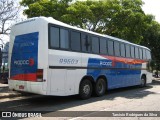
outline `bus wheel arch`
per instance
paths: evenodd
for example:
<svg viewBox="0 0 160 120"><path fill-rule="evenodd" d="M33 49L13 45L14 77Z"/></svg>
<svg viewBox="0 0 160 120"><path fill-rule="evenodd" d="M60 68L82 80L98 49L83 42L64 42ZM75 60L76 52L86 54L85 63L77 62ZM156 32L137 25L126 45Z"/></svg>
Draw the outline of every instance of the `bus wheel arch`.
<svg viewBox="0 0 160 120"><path fill-rule="evenodd" d="M99 97L104 95L105 94L108 87L107 78L103 75L102 75L98 77L95 84L94 85L94 91L95 95Z"/></svg>
<svg viewBox="0 0 160 120"><path fill-rule="evenodd" d="M84 76L81 81L79 85L79 97L82 99L87 99L91 97L93 89L94 80L92 76Z"/></svg>
<svg viewBox="0 0 160 120"><path fill-rule="evenodd" d="M147 79L146 74L142 74L141 78L141 82L140 87L145 87L146 85Z"/></svg>

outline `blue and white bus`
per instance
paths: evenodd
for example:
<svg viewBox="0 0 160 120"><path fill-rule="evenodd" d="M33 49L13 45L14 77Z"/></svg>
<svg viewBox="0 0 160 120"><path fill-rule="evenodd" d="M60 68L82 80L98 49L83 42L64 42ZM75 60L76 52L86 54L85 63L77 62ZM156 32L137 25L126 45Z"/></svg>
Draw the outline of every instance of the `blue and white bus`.
<svg viewBox="0 0 160 120"><path fill-rule="evenodd" d="M150 49L146 47L134 44L121 39L85 30L65 24L52 18L40 17L32 18L25 21L15 24L11 29L9 54L9 88L13 90L34 93L43 95L64 96L74 95L78 94L82 99L86 99L90 97L93 93L98 96L101 96L105 94L106 90L137 85L144 86L148 83L151 83L151 79L152 75L149 71L149 63L151 59Z"/></svg>

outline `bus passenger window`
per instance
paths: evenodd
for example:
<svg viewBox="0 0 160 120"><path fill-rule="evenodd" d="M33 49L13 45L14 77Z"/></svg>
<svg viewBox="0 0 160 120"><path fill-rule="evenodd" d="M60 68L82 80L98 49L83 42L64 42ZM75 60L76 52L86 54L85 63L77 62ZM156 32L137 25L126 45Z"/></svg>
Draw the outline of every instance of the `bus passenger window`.
<svg viewBox="0 0 160 120"><path fill-rule="evenodd" d="M139 59L137 58L139 58L139 54L138 49L139 48L135 47L135 58Z"/></svg>
<svg viewBox="0 0 160 120"><path fill-rule="evenodd" d="M95 53L99 53L99 38L97 37L92 37L92 52Z"/></svg>
<svg viewBox="0 0 160 120"><path fill-rule="evenodd" d="M78 32L72 31L71 34L71 50L76 51L80 51L81 50L81 46L80 48L81 45L80 40L80 33Z"/></svg>
<svg viewBox="0 0 160 120"><path fill-rule="evenodd" d="M131 57L134 58L135 56L135 50L134 46L131 46Z"/></svg>
<svg viewBox="0 0 160 120"><path fill-rule="evenodd" d="M60 29L60 48L67 49L69 48L69 39L68 30L62 29Z"/></svg>
<svg viewBox="0 0 160 120"><path fill-rule="evenodd" d="M125 45L123 44L121 44L121 50L120 48L121 54L122 55L120 56L125 57Z"/></svg>
<svg viewBox="0 0 160 120"><path fill-rule="evenodd" d="M110 55L114 55L114 50L113 47L114 49L113 45L113 41L109 40L108 43L108 54Z"/></svg>
<svg viewBox="0 0 160 120"><path fill-rule="evenodd" d="M146 57L146 51L147 50L143 49L143 58L145 61Z"/></svg>
<svg viewBox="0 0 160 120"><path fill-rule="evenodd" d="M126 57L131 57L131 51L130 53L131 48L130 50L130 45L127 45L126 43Z"/></svg>
<svg viewBox="0 0 160 120"><path fill-rule="evenodd" d="M100 54L107 54L107 43L106 39L102 38L100 38Z"/></svg>
<svg viewBox="0 0 160 120"><path fill-rule="evenodd" d="M143 49L139 48L139 58L142 59L142 50Z"/></svg>
<svg viewBox="0 0 160 120"><path fill-rule="evenodd" d="M81 34L82 46L82 51L85 52L91 52L91 41L88 36L89 35L83 34Z"/></svg>
<svg viewBox="0 0 160 120"><path fill-rule="evenodd" d="M50 27L50 47L53 48L59 48L60 41L59 36L59 32L60 32L59 28L54 27Z"/></svg>
<svg viewBox="0 0 160 120"><path fill-rule="evenodd" d="M149 50L146 50L147 60L150 60L151 58L151 54Z"/></svg>
<svg viewBox="0 0 160 120"><path fill-rule="evenodd" d="M120 46L119 42L114 42L114 48L115 56L120 56Z"/></svg>

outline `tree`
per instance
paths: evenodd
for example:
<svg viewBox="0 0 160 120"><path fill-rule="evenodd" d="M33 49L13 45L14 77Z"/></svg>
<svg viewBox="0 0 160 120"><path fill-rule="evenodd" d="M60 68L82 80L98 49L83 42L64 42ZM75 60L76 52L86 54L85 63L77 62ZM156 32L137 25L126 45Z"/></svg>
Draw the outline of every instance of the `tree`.
<svg viewBox="0 0 160 120"><path fill-rule="evenodd" d="M96 1L90 0L82 1L62 0L22 0L21 4L29 7L24 12L28 17L43 16L50 16L56 19L71 25L97 32L99 33L106 34L123 39L127 40L134 43L143 45L150 48L152 52L153 59L156 61L156 65L159 66L157 69L160 69L160 54L156 54L158 53L156 52L160 50L160 24L154 21L154 17L151 15L147 15L143 12L142 7L143 3L142 0L102 0Z"/></svg>
<svg viewBox="0 0 160 120"><path fill-rule="evenodd" d="M40 0L23 0L19 3L22 5L26 7L29 6L29 5L34 3L37 2L42 1Z"/></svg>
<svg viewBox="0 0 160 120"><path fill-rule="evenodd" d="M4 36L2 35L7 35L9 34L11 22L16 20L18 16L17 15L19 11L19 8L14 1L15 0L0 0L0 39L2 42L3 43L2 37Z"/></svg>
<svg viewBox="0 0 160 120"><path fill-rule="evenodd" d="M91 1L93 0L80 1L72 2L72 0L22 0L21 4L29 7L24 12L28 17L43 16L51 16L56 19L69 24L75 26L92 31L110 35L113 36L127 40L131 42L139 44L140 42L144 40L143 32L147 29L148 24L151 24L152 18L151 21L147 21L151 17L146 15L145 14L142 9L143 4L142 0L111 0Z"/></svg>
<svg viewBox="0 0 160 120"><path fill-rule="evenodd" d="M106 22L105 20L110 18L110 13L111 9L116 9L116 7L120 7L116 5L111 3L112 0L104 1L91 1L87 0L89 1L78 1L72 4L67 8L67 13L61 17L63 18L63 21L67 23L84 29L88 29L88 30L97 32L102 33L106 28Z"/></svg>
<svg viewBox="0 0 160 120"><path fill-rule="evenodd" d="M119 5L118 9L112 9L111 12L110 19L106 21L106 28L107 28L104 32L105 34L109 34L109 35L124 39L134 43L139 44L143 39L142 33L146 28L146 21L147 17L144 13L141 7L143 4L144 3L140 0L117 0L117 2L111 4L118 4L117 6Z"/></svg>
<svg viewBox="0 0 160 120"><path fill-rule="evenodd" d="M62 17L63 22L86 29L97 32L106 34L120 38L139 44L143 39L142 33L146 28L146 20L148 16L145 15L141 7L144 3L140 0L117 0L97 1L91 1L87 0L89 1L78 1L70 5L67 9L67 13L64 15Z"/></svg>
<svg viewBox="0 0 160 120"><path fill-rule="evenodd" d="M24 11L24 12L28 17L43 16L51 16L56 19L69 24L75 26L93 31L110 35L124 39L136 43L140 43L143 39L142 32L145 28L146 21L145 23L145 17L146 17L141 7L143 3L141 0L111 0L93 1L89 0L85 1L79 1L73 2L71 3L72 0L30 0L28 1L24 0L20 3L25 6L28 5L29 8Z"/></svg>
<svg viewBox="0 0 160 120"><path fill-rule="evenodd" d="M160 46L160 24L158 22L151 20L153 21L149 20L151 21L151 24L148 24L148 26L146 30L145 30L143 34L144 38L144 39L145 40L141 41L141 45L143 45L150 48L151 49L152 57L152 61L153 59L152 63L152 67L156 70L160 70L160 58L159 60L160 56L160 52L159 54ZM152 20L153 16L150 16L151 17L150 20L151 18Z"/></svg>
<svg viewBox="0 0 160 120"><path fill-rule="evenodd" d="M66 8L68 8L69 4L72 0L21 0L23 1L19 3L24 6L28 6L28 9L24 10L24 14L26 14L28 18L33 17L39 16L43 16L50 17L51 16L56 19L62 21L61 19L61 15L62 17L65 13L66 15Z"/></svg>

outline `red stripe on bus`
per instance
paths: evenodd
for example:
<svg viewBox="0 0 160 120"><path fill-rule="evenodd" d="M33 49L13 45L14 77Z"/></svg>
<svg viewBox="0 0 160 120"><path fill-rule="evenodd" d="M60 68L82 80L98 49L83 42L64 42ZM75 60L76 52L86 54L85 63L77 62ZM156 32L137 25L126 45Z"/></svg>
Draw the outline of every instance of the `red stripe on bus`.
<svg viewBox="0 0 160 120"><path fill-rule="evenodd" d="M147 61L143 60L139 60L128 58L116 57L110 56L100 55L105 58L106 58L115 62L121 62L127 64L141 64Z"/></svg>

